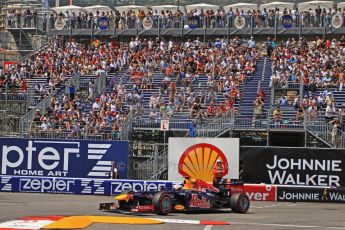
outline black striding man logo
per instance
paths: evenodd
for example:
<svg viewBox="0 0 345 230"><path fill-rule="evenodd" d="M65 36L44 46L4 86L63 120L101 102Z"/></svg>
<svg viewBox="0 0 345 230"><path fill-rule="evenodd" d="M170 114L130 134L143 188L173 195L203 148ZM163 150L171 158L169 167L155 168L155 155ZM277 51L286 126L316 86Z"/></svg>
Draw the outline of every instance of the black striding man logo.
<svg viewBox="0 0 345 230"><path fill-rule="evenodd" d="M322 201L328 201L328 192L327 188L325 188L322 195Z"/></svg>

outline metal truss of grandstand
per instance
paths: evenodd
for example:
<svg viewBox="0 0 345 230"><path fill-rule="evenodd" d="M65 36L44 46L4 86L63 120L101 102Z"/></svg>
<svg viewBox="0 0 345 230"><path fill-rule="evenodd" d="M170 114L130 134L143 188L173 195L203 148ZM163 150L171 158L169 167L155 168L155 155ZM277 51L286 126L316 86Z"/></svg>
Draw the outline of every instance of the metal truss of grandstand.
<svg viewBox="0 0 345 230"><path fill-rule="evenodd" d="M85 37L104 36L113 36L117 37L126 36L146 36L150 37L171 36L177 37L200 36L205 36L215 37L226 36L233 36L237 35L242 36L296 36L319 35L327 36L328 35L341 35L345 33L345 29L344 27L337 29L328 26L316 27L312 27L308 26L302 27L302 24L301 24L290 29L286 29L279 23L275 23L275 26L271 27L256 27L253 22L242 29L235 28L232 23L228 22L223 27L213 26L206 26L205 24L195 29L191 29L185 26L187 22L181 20L177 20L170 26L163 26L147 30L143 29L139 23L130 28L123 29L113 28L105 30L101 30L96 27L80 29L67 25L65 29L59 30L53 28L43 29L40 30L49 31L50 36L62 35L63 36L81 36ZM248 19L249 22L254 20L252 19Z"/></svg>
<svg viewBox="0 0 345 230"><path fill-rule="evenodd" d="M12 36L17 48L15 50L12 46L11 50L19 52L23 56L27 55L36 49L42 46L47 37L45 32L39 29L43 27L43 17L44 13L41 0L1 0L1 4L0 11L1 13L0 20L3 21L4 27ZM14 16L9 24L9 18L13 15L22 15L22 17ZM29 10L30 14L25 13Z"/></svg>
<svg viewBox="0 0 345 230"><path fill-rule="evenodd" d="M0 134L2 136L11 137L15 137L19 134L15 131L19 129L18 128L19 121L21 117L20 115L16 115L8 111L11 111L9 110L0 110L0 125L1 129Z"/></svg>
<svg viewBox="0 0 345 230"><path fill-rule="evenodd" d="M31 50L33 49L32 35L51 36L71 36L88 37L92 38L98 36L119 37L123 38L131 36L141 36L154 37L167 36L179 37L198 36L203 37L206 41L206 37L243 36L272 36L277 37L318 35L322 36L341 35L345 33L345 27L337 28L330 27L330 22L325 19L322 23L315 25L310 24L299 19L293 24L292 28L286 29L282 24L280 16L276 16L271 22L265 22L261 25L257 24L253 16L248 16L245 27L241 29L237 29L234 25L235 18L223 17L220 23L208 23L211 19L207 20L206 17L201 21L193 17L177 18L173 18L168 22L158 20L151 29L145 30L142 26L142 22L137 20L132 23L125 21L123 26L119 25L118 21L110 22L109 28L104 30L99 29L95 22L86 22L79 25L75 18L64 18L66 24L63 29L55 29L54 22L58 19L57 15L53 17L41 15L37 15L28 22L27 19L21 18L18 22L14 21L6 24L6 29L12 33L22 50L26 49ZM194 25L191 30L190 24Z"/></svg>

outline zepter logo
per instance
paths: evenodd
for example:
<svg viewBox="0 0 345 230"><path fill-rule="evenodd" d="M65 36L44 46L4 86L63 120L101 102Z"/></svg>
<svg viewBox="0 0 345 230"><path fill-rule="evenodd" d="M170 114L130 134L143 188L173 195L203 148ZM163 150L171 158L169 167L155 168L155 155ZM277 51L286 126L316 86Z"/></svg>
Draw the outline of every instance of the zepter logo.
<svg viewBox="0 0 345 230"><path fill-rule="evenodd" d="M220 149L213 145L205 143L201 143L192 146L185 150L180 159L178 164L179 168L178 170L180 174L184 177L189 177L192 179L200 179L207 182L213 182L213 168L217 160L221 159L225 170L223 176L228 174L228 162L224 153Z"/></svg>

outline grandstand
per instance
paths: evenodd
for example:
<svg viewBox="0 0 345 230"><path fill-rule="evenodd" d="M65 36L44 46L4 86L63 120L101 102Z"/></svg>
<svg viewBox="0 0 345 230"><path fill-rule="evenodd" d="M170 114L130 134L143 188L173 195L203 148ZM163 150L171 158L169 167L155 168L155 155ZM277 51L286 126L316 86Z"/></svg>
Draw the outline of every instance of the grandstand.
<svg viewBox="0 0 345 230"><path fill-rule="evenodd" d="M345 148L344 121L345 112L344 75L343 61L345 43L343 23L338 29L331 25L330 18L340 11L334 7L321 16L317 14L298 17L288 10L284 15L294 15L292 29L284 28L279 11L273 10L261 17L256 17L254 13L245 14L246 25L242 30L235 27L235 15L209 11L210 15L175 15L168 13L156 18L154 12L146 11L143 16L152 18L152 29L145 30L134 16L103 14L112 20L107 30L101 30L95 21L82 13L80 19L76 14L68 15L58 12L52 12L49 17L37 16L36 27L32 28L27 20L25 28L18 28L16 21L8 21L8 30L14 36L19 30L29 34L40 34L49 41L26 56L19 62L11 64L2 70L0 76L0 123L2 136L33 138L111 140L130 140L130 155L134 160L148 165L158 162L153 156L162 156L159 160L166 161L165 143L168 137L239 137L242 145L302 147ZM169 129L164 136L160 128L162 120L169 120ZM66 24L61 28L55 28L55 21L62 17ZM164 172L166 168L162 166L154 172L155 176ZM317 34L318 39L306 39L302 37ZM136 177L150 177L134 173Z"/></svg>

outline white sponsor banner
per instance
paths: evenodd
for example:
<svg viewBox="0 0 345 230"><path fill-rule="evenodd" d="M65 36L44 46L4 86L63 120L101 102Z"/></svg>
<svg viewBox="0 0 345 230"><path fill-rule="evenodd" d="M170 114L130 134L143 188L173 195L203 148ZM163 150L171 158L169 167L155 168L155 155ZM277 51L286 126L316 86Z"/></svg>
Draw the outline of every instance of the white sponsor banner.
<svg viewBox="0 0 345 230"><path fill-rule="evenodd" d="M55 24L55 28L56 30L60 30L64 29L64 28L66 24L65 20L64 19L59 17L59 18L56 19Z"/></svg>
<svg viewBox="0 0 345 230"><path fill-rule="evenodd" d="M240 29L244 28L245 24L245 18L242 16L236 16L234 23L236 28L239 29Z"/></svg>
<svg viewBox="0 0 345 230"><path fill-rule="evenodd" d="M342 27L343 23L343 19L341 14L339 13L335 14L332 18L332 19L331 23L334 28L338 28Z"/></svg>
<svg viewBox="0 0 345 230"><path fill-rule="evenodd" d="M213 180L213 168L215 165L217 160L220 159L225 169L224 177L232 179L238 179L239 175L239 138L169 138L168 161L169 161L168 170L168 179L172 181L181 181L186 176L196 179L201 179L210 182Z"/></svg>
<svg viewBox="0 0 345 230"><path fill-rule="evenodd" d="M146 30L150 30L153 26L153 21L151 17L145 17L143 20L142 24L144 29Z"/></svg>

